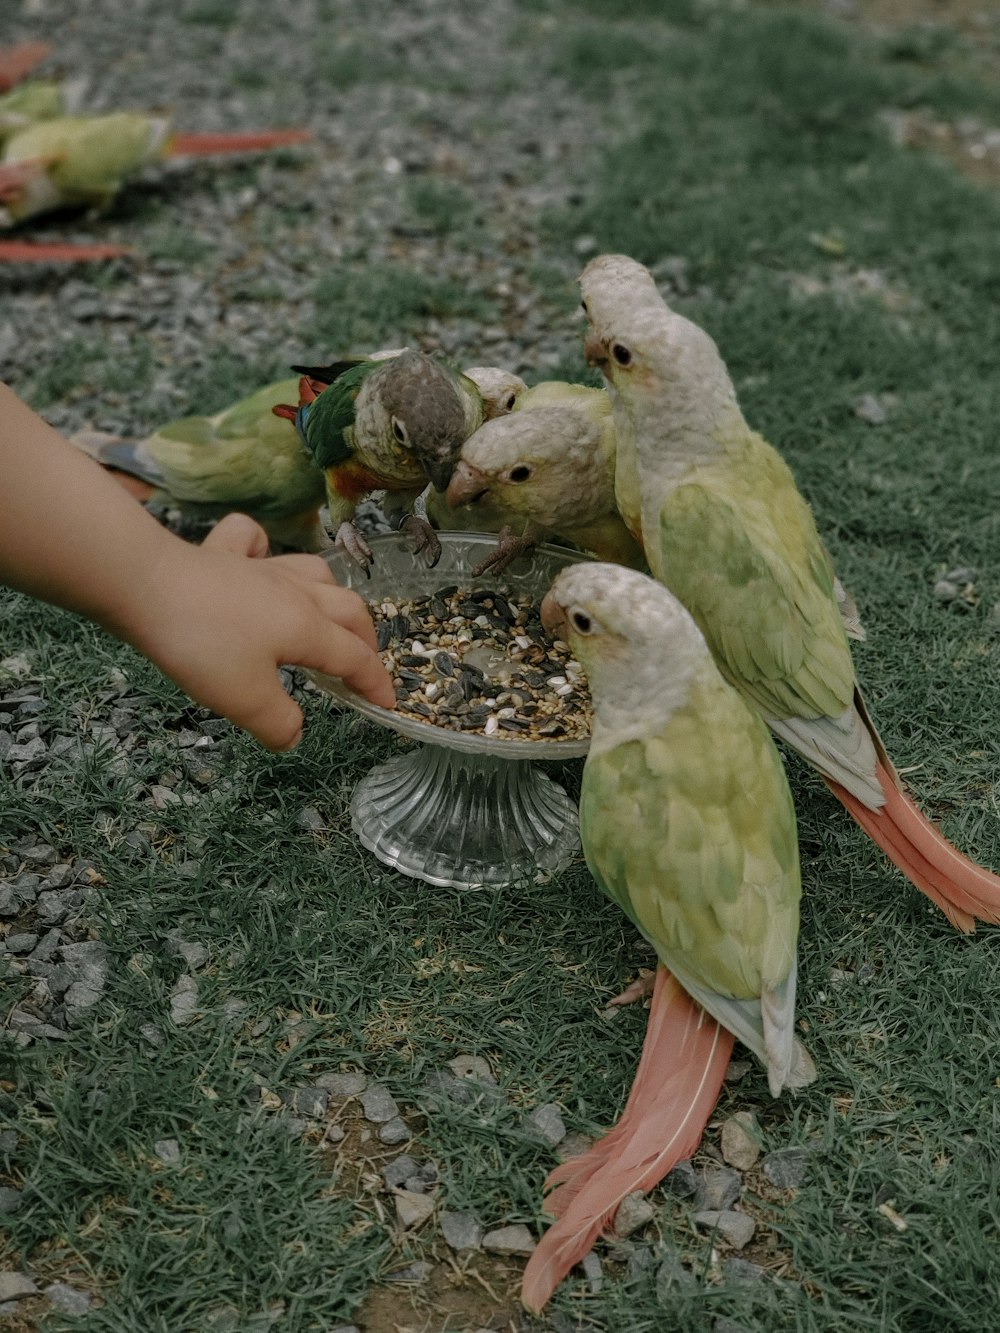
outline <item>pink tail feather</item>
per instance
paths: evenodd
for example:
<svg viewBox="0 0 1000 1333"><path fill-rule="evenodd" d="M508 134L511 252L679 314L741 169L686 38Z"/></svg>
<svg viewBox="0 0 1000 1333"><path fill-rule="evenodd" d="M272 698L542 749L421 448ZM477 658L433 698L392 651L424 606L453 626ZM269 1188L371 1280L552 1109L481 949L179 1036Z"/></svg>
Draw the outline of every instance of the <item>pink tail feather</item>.
<svg viewBox="0 0 1000 1333"><path fill-rule="evenodd" d="M529 1260L524 1274L521 1299L527 1309L538 1312L546 1303L559 1283L611 1222L621 1201L634 1190L650 1191L678 1162L694 1154L719 1095L734 1041L731 1034L708 1016L688 995L662 964L658 969L639 1068L619 1125L582 1155L559 1165L545 1183L555 1186L544 1207L558 1219L547 1231Z"/></svg>
<svg viewBox="0 0 1000 1333"><path fill-rule="evenodd" d="M55 242L46 243L12 240L0 240L0 263L83 262L105 260L119 257L129 253L127 248L120 245L99 243L81 244Z"/></svg>
<svg viewBox="0 0 1000 1333"><path fill-rule="evenodd" d="M298 144L310 139L310 131L305 128L254 132L220 133L182 133L170 135L167 145L167 155L171 157L184 156L207 156L231 153L253 152Z"/></svg>
<svg viewBox="0 0 1000 1333"><path fill-rule="evenodd" d="M872 810L833 781L827 780L829 787L860 825L906 876L938 906L958 929L967 932L974 930L976 918L992 924L1000 924L1000 876L970 860L949 842L897 784L891 771L880 759L876 771L886 799L881 809Z"/></svg>
<svg viewBox="0 0 1000 1333"><path fill-rule="evenodd" d="M24 43L0 50L0 93L4 92L22 80L26 75L46 58L52 48L49 43L38 41Z"/></svg>

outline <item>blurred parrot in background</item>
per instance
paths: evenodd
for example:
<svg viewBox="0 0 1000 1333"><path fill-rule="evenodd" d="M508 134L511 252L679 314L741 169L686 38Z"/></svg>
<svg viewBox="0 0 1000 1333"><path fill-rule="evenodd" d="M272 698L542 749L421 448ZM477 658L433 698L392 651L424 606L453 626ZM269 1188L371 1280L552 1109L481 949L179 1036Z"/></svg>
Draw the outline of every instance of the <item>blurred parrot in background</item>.
<svg viewBox="0 0 1000 1333"><path fill-rule="evenodd" d="M309 131L296 129L226 134L171 134L168 118L125 112L103 115L63 116L37 121L8 136L0 160L0 199L9 225L49 211L72 207L108 208L128 178L153 161L176 156L202 156L255 151L299 143L309 137Z"/></svg>
<svg viewBox="0 0 1000 1333"><path fill-rule="evenodd" d="M604 560L645 569L644 556L617 513L614 494L615 434L609 397L604 390L551 380L520 392L509 415L485 423L464 444L446 493L447 505L438 496L428 500L428 515L437 526L500 532L498 547L475 571L499 571L538 542L555 535Z"/></svg>
<svg viewBox="0 0 1000 1333"><path fill-rule="evenodd" d="M581 786L580 832L587 863L599 885L654 946L660 961L639 1070L623 1116L612 1133L550 1174L546 1209L558 1219L538 1244L523 1275L522 1300L529 1310L540 1310L570 1267L587 1253L629 1192L650 1189L679 1162L693 1154L719 1095L735 1036L765 1065L771 1094L803 1086L816 1077L812 1061L795 1038L796 947L799 923L800 876L794 809L782 762L762 718L722 676L695 621L668 590L637 571L602 563L579 563L560 572L542 603L541 618L549 632L568 643L587 674L594 705L592 737Z"/></svg>
<svg viewBox="0 0 1000 1333"><path fill-rule="evenodd" d="M272 410L298 392L298 380L294 378L271 384L213 416L189 416L163 426L142 441L80 431L72 441L117 475L119 480L139 501L172 504L188 517L210 521L236 510L250 514L266 529L270 542L313 553L331 544L320 520L320 509L326 498L324 475L302 447L293 425Z"/></svg>
<svg viewBox="0 0 1000 1333"><path fill-rule="evenodd" d="M82 83L69 84L56 80L33 80L22 84L0 95L0 145L14 134L37 122L63 116L72 112L79 93L82 89Z"/></svg>
<svg viewBox="0 0 1000 1333"><path fill-rule="evenodd" d="M50 43L39 41L21 43L12 47L0 48L0 93L3 93L17 84L49 55L51 48Z"/></svg>
<svg viewBox="0 0 1000 1333"><path fill-rule="evenodd" d="M845 633L831 561L820 540L812 514L781 457L743 418L724 362L708 333L666 307L647 268L622 255L602 255L589 262L581 277L582 300L590 323L584 350L590 363L601 368L611 393L617 434L616 495L620 512L645 553L652 573L691 611L725 677L756 707L775 733L816 767L836 796L904 874L940 907L957 929L971 931L977 919L1000 923L1000 878L966 858L947 841L907 796L861 698Z"/></svg>
<svg viewBox="0 0 1000 1333"><path fill-rule="evenodd" d="M328 504L340 540L363 566L371 564L371 549L350 521L359 500L377 490L386 491L386 511L392 517L411 508L429 482L438 490L445 490L462 444L485 420L484 401L472 379L421 352L406 350L390 358L349 359L326 367L295 367L303 373L299 403L274 409L293 420L308 454L327 476ZM432 565L439 558L441 546L430 524L409 512L399 525L413 537L416 551L425 550Z"/></svg>

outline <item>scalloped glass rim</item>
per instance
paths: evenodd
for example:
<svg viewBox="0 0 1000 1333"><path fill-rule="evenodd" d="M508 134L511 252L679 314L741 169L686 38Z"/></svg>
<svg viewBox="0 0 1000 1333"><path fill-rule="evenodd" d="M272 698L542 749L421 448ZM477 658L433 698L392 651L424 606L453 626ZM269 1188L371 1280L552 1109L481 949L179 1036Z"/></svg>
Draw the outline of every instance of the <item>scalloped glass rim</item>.
<svg viewBox="0 0 1000 1333"><path fill-rule="evenodd" d="M496 545L496 534L441 531L438 535L442 545L442 556L436 567L428 568L423 554L413 555L406 537L396 532L381 534L369 539L374 558L370 580L346 551L336 548L321 553L339 583L369 600L373 596L392 600L431 593L445 585L469 577L472 567ZM305 673L323 690L375 721L413 739L461 751L517 760L555 760L582 757L588 752L589 740L540 740L506 739L451 731L377 706L348 688L341 679L310 670ZM551 544L541 544L495 577L488 573L477 579L477 587L493 587L506 592L526 594L540 600L558 571L567 565L593 559L589 555Z"/></svg>

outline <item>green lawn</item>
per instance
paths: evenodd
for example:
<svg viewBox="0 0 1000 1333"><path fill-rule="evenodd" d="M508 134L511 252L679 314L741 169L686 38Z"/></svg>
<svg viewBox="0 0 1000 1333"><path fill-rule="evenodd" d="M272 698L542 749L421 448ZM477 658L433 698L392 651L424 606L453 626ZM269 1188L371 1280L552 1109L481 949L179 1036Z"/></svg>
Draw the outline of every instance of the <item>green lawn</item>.
<svg viewBox="0 0 1000 1333"><path fill-rule="evenodd" d="M1000 949L990 927L964 939L884 861L819 783L791 760L805 881L798 1006L821 1077L802 1094L772 1102L759 1068L725 1089L717 1117L754 1110L768 1150L801 1144L811 1151L804 1186L786 1195L749 1173L741 1203L759 1222L746 1256L767 1271L751 1284L728 1275L682 1199L656 1191L656 1219L633 1242L633 1263L608 1262L597 1294L576 1274L537 1325L514 1313L518 1262L480 1261L478 1278L455 1276L433 1222L401 1240L377 1171L390 1157L347 1104L339 1147L280 1109L325 1073L357 1069L390 1087L416 1136L407 1151L438 1164L437 1203L476 1211L486 1226L540 1222L540 1183L555 1158L524 1121L533 1105L558 1101L570 1130L594 1133L614 1121L632 1080L645 1016L600 1012L649 954L580 865L545 882L468 895L407 880L381 866L352 839L346 805L354 783L398 747L395 737L307 692L306 739L293 755L270 757L227 726L212 727L201 779L179 740L209 720L135 655L72 617L0 592L0 658L27 652L27 683L47 698L44 736L89 739L117 707L132 710L133 746L125 760L101 742L18 777L0 765L0 846L50 842L66 861L91 859L100 878L84 910L91 937L106 943L110 970L103 996L64 1040L0 1045L0 1115L19 1135L6 1180L24 1188L22 1205L0 1232L5 1265L72 1282L101 1298L83 1317L47 1313L39 1327L102 1333L331 1329L340 1323L461 1333L505 1311L518 1327L636 1332L777 1331L980 1331L996 1326ZM1000 869L997 722L1000 578L1000 199L992 182L967 178L948 157L893 146L885 111L1000 125L1000 90L983 76L979 46L1000 43L1000 25L969 35L880 37L804 10L679 0L635 0L623 17L593 0L524 2L510 31L515 69L558 80L603 112L590 158L559 166L579 176L575 200L531 219L542 240L523 265L551 319L566 321L577 299L571 278L591 252L621 250L652 266L672 302L711 331L730 365L747 416L791 462L869 634L855 654L863 687L888 748L922 804L962 849ZM396 345L427 319L496 321L495 294L428 274L404 254L353 277L349 266L320 275L314 340ZM408 194L414 215L439 245L475 249L475 200L433 179ZM101 358L80 334L75 363L40 367L30 389L37 405L66 404L83 366L96 392L123 392L121 359ZM503 1095L461 1104L428 1090L427 1077L462 1052L487 1058ZM281 365L227 362L222 352L189 386L191 410L217 406ZM181 1026L170 1019L171 992L188 967L170 937L201 944L195 1017ZM386 1285L386 1275L419 1258L436 1265L431 1298ZM958 565L977 570L972 604L937 601L933 583ZM0 961L5 1016L32 989ZM444 1318L446 1281L481 1301ZM157 810L148 796L165 774L182 801ZM562 372L585 377L580 346L567 335ZM867 393L886 409L876 426L854 410ZM153 1144L176 1139L181 1160L164 1164ZM126 365L151 379L138 339ZM188 16L210 25L220 7L205 5ZM699 1163L712 1165L715 1121ZM572 788L578 764L557 773Z"/></svg>

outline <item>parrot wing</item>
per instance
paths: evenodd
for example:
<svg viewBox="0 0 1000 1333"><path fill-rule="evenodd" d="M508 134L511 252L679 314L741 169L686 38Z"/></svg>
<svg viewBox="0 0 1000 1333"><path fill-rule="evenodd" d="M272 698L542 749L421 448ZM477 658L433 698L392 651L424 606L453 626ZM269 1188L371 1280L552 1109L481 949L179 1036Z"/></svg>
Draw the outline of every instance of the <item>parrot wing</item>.
<svg viewBox="0 0 1000 1333"><path fill-rule="evenodd" d="M697 481L680 486L669 495L660 513L660 553L665 582L694 615L722 672L763 715L773 730L835 781L877 807L884 799L875 775L876 751L863 718L854 704L855 676L828 558L817 536L809 509L797 491L764 472L765 499Z"/></svg>
<svg viewBox="0 0 1000 1333"><path fill-rule="evenodd" d="M689 702L656 734L592 752L585 770L581 799L581 827L588 863L599 884L654 946L660 958L713 1016L734 1030L768 1066L779 1089L792 1066L795 945L798 927L799 871L794 811L781 762L761 720L715 678L693 688ZM705 745L707 718L719 744Z"/></svg>

